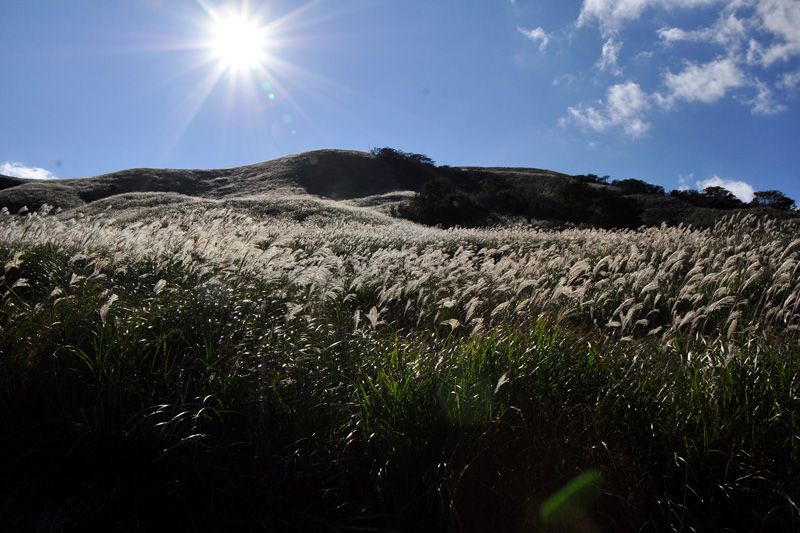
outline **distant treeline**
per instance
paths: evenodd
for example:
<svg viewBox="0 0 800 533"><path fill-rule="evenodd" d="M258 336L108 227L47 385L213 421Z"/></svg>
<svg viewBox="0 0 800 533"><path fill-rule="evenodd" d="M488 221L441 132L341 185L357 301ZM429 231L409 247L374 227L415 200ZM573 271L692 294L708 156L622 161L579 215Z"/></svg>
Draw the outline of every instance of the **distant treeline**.
<svg viewBox="0 0 800 533"><path fill-rule="evenodd" d="M391 166L394 175L405 186L418 193L413 199L395 209L394 215L421 223L446 227L459 226L480 226L494 223L505 217L522 217L528 220L551 220L580 224L589 224L603 228L635 228L642 225L645 211L652 210L653 199L675 198L698 208L725 210L764 207L785 211L796 211L795 201L776 190L757 192L751 202L745 203L723 187L708 187L702 191L690 190L674 190L666 193L663 187L647 183L637 179L609 180L609 176L600 177L593 174L565 176L553 187L543 187L534 180L512 180L496 172L475 168L457 168L436 165L430 157L384 147L371 149L372 153Z"/></svg>
<svg viewBox="0 0 800 533"><path fill-rule="evenodd" d="M669 191L669 196L680 198L696 206L720 209L738 209L750 207L767 207L782 210L796 210L795 201L788 197L780 191L772 190L756 192L753 199L748 203L742 201L727 189L717 186L711 186L699 191L691 189ZM608 182L609 176L599 177L593 174L573 176L586 182L606 184L617 187L625 194L643 194L666 195L664 188L636 179L615 180Z"/></svg>

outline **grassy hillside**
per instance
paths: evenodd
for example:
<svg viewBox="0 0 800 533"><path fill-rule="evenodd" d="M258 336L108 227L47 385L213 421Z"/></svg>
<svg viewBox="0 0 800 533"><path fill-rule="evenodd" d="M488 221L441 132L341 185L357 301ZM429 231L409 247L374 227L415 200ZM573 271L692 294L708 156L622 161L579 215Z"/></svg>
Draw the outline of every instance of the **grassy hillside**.
<svg viewBox="0 0 800 533"><path fill-rule="evenodd" d="M800 351L800 248L797 221L731 216L706 229L667 225L637 230L511 228L437 229L390 217L370 204L408 200L394 195L341 201L306 195L290 180L268 197L215 198L135 191L58 214L0 215L0 473L0 530L350 531L792 531L800 521Z"/></svg>
<svg viewBox="0 0 800 533"><path fill-rule="evenodd" d="M186 201L211 200L236 201L247 198L270 202L287 194L311 196L373 206L385 212L423 224L446 227L473 227L524 223L542 226L584 225L606 228L636 228L642 225L681 224L709 227L722 216L730 215L738 200L726 203L700 194L665 195L662 189L637 180L606 183L594 176L570 176L547 170L527 168L437 166L426 156L382 148L369 153L340 150L317 150L247 166L214 170L134 169L89 178L41 181L0 176L0 206L15 214L24 207L34 212L44 205L64 209L83 209L100 200L116 209L123 208L128 200L144 195L163 195L163 202L175 202L178 196ZM784 218L797 217L797 212L762 207L758 215Z"/></svg>
<svg viewBox="0 0 800 533"><path fill-rule="evenodd" d="M320 150L284 157L257 164L227 169L207 170L133 169L94 177L44 181L38 180L19 180L2 176L0 195L0 207L7 207L12 214L24 206L35 212L45 203L53 207L65 209L84 206L89 203L122 194L135 193L172 193L201 198L237 198L275 193L286 189L340 199L374 195L401 189L385 164L370 154L361 152L337 150Z"/></svg>

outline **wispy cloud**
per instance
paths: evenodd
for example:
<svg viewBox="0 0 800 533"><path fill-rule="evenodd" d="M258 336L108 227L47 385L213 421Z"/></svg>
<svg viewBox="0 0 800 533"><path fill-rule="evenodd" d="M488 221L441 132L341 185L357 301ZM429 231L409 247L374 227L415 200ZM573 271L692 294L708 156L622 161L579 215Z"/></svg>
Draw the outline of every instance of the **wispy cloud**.
<svg viewBox="0 0 800 533"><path fill-rule="evenodd" d="M646 115L650 103L659 104L660 110L675 110L681 102L712 104L728 97L749 107L754 115L770 116L787 111L786 100L800 90L800 75L795 61L800 55L800 0L584 0L575 27L596 26L603 36L596 65L598 71L618 76L628 72L620 54L623 44L620 36L625 28L648 14L648 10L654 11L650 21L665 20L670 13L700 8L717 8L717 15L708 23L686 28L663 24L653 35L653 47L631 59L635 61L647 54L648 64L660 70L659 75L640 79L634 78L625 83L608 87L605 99L592 103L584 102L568 108L566 119L585 129L604 131L619 126L630 137L638 137L649 128ZM631 106L616 107L611 99L614 94L631 96ZM676 65L674 56L685 51L686 59ZM657 85L643 89L638 83L651 84L657 79ZM706 60L697 60L698 52L705 55ZM634 71L641 72L643 66L640 61Z"/></svg>
<svg viewBox="0 0 800 533"><path fill-rule="evenodd" d="M535 42L539 42L539 51L544 52L550 40L550 36L542 27L538 27L532 30L529 30L522 27L517 27L518 31L523 35L529 39Z"/></svg>
<svg viewBox="0 0 800 533"><path fill-rule="evenodd" d="M701 191L708 187L721 187L729 191L743 202L749 202L753 199L755 191L751 185L743 181L732 180L724 179L716 175L711 178L703 181L697 181L697 189Z"/></svg>
<svg viewBox="0 0 800 533"><path fill-rule="evenodd" d="M0 166L0 174L15 177L29 179L57 179L57 177L50 172L44 169L36 167L29 167L17 162L7 161Z"/></svg>
<svg viewBox="0 0 800 533"><path fill-rule="evenodd" d="M764 83L757 79L755 83L757 94L754 98L745 102L752 106L752 113L755 114L768 116L777 114L787 110L785 105L776 103L772 90Z"/></svg>
<svg viewBox="0 0 800 533"><path fill-rule="evenodd" d="M596 106L584 106L580 104L576 107L568 107L568 116L561 119L562 126L571 121L582 128L601 132L618 127L627 135L634 138L639 137L646 133L650 126L643 118L645 110L650 107L649 98L637 83L628 81L608 88L605 101L599 101Z"/></svg>
<svg viewBox="0 0 800 533"><path fill-rule="evenodd" d="M724 0L584 0L577 24L579 28L596 21L605 35L610 35L616 32L627 22L638 19L647 8L654 7L663 7L668 9L682 7L692 7L716 3Z"/></svg>
<svg viewBox="0 0 800 533"><path fill-rule="evenodd" d="M798 72L785 73L781 76L779 81L778 86L784 89L791 90L796 90L800 85L800 71L796 71Z"/></svg>
<svg viewBox="0 0 800 533"><path fill-rule="evenodd" d="M673 106L676 101L681 100L692 102L712 103L723 97L729 89L740 87L746 84L745 76L736 64L730 58L724 58L700 65L691 62L687 62L684 70L677 74L668 71L665 76L665 83L670 92L665 96L658 95L661 104L668 108Z"/></svg>
<svg viewBox="0 0 800 533"><path fill-rule="evenodd" d="M679 185L678 190L683 191L691 189L690 183L694 180L694 175L695 174L691 173L686 176L683 175L679 175Z"/></svg>
<svg viewBox="0 0 800 533"><path fill-rule="evenodd" d="M755 47L763 63L768 66L777 61L784 61L795 55L800 55L800 3L796 0L758 0L757 12L761 19L761 29L771 33L776 41L765 46L758 42Z"/></svg>
<svg viewBox="0 0 800 533"><path fill-rule="evenodd" d="M747 37L747 28L744 20L739 18L736 12L727 12L723 11L718 20L711 26L690 31L686 31L680 28L672 27L663 27L657 31L658 36L665 42L669 43L681 41L686 41L715 44L729 47L738 48L742 47Z"/></svg>
<svg viewBox="0 0 800 533"><path fill-rule="evenodd" d="M618 57L624 43L615 41L614 37L610 37L603 46L601 58L597 65L600 70L605 71L610 71L615 75L622 76L622 70L618 63Z"/></svg>
<svg viewBox="0 0 800 533"><path fill-rule="evenodd" d="M736 0L728 2L720 12L718 19L710 26L688 31L673 27L662 27L657 33L664 42L687 41L711 43L723 46L726 54L744 64L758 64L768 66L800 54L800 3L796 0ZM746 54L738 54L742 48L747 48Z"/></svg>
<svg viewBox="0 0 800 533"><path fill-rule="evenodd" d="M571 74L564 74L553 79L552 85L557 86L562 85L569 86L575 83L579 78L578 76Z"/></svg>
<svg viewBox="0 0 800 533"><path fill-rule="evenodd" d="M712 43L724 46L728 56L737 53L742 48L747 47L747 54L741 58L751 64L759 63L767 67L778 61L784 61L795 55L800 55L800 3L795 0L736 0L728 3L720 12L719 18L710 26L688 31L674 27L662 27L657 33L664 42L688 41Z"/></svg>

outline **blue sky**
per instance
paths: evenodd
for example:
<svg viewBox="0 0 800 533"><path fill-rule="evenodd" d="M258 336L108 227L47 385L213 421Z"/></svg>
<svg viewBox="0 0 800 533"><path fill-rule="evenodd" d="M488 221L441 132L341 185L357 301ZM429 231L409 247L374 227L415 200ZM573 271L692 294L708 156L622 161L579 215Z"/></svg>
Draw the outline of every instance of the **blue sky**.
<svg viewBox="0 0 800 533"><path fill-rule="evenodd" d="M800 202L800 0L320 0L300 1L128 0L124 2L33 0L3 3L0 39L0 173L30 177L83 177L135 167L220 168L248 164L317 148L364 149L386 146L427 155L440 164L538 167L572 174L591 173L616 179L636 178L671 189L722 185L746 200L754 191L778 189ZM240 21L233 34L250 36L249 51L227 52L221 27L232 21Z"/></svg>

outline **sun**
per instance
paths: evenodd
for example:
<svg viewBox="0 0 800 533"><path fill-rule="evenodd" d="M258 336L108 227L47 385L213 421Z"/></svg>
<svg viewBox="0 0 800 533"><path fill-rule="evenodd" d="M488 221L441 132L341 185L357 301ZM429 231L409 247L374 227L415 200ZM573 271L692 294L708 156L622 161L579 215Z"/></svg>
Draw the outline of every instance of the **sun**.
<svg viewBox="0 0 800 533"><path fill-rule="evenodd" d="M237 72L262 67L266 58L267 36L267 29L259 26L258 22L242 14L232 14L227 16L215 18L211 30L212 37L209 43L211 54L225 69Z"/></svg>
<svg viewBox="0 0 800 533"><path fill-rule="evenodd" d="M295 134L298 115L310 123L314 122L295 98L294 92L321 94L327 99L333 91L320 89L329 80L288 61L283 52L299 44L303 47L317 39L310 30L315 25L341 16L338 2L327 3L322 0L306 0L294 2L269 2L262 0L193 0L200 9L191 9L181 16L193 35L187 39L178 38L167 48L191 52L193 60L175 78L190 75L198 80L185 93L181 101L167 120L175 123L169 127L169 139L165 146L165 154L170 154L203 108L211 102L221 112L224 122L224 132L233 131L234 120L253 127L268 125L273 136ZM333 10L329 13L321 9L323 4ZM347 0L359 3L368 0Z"/></svg>

